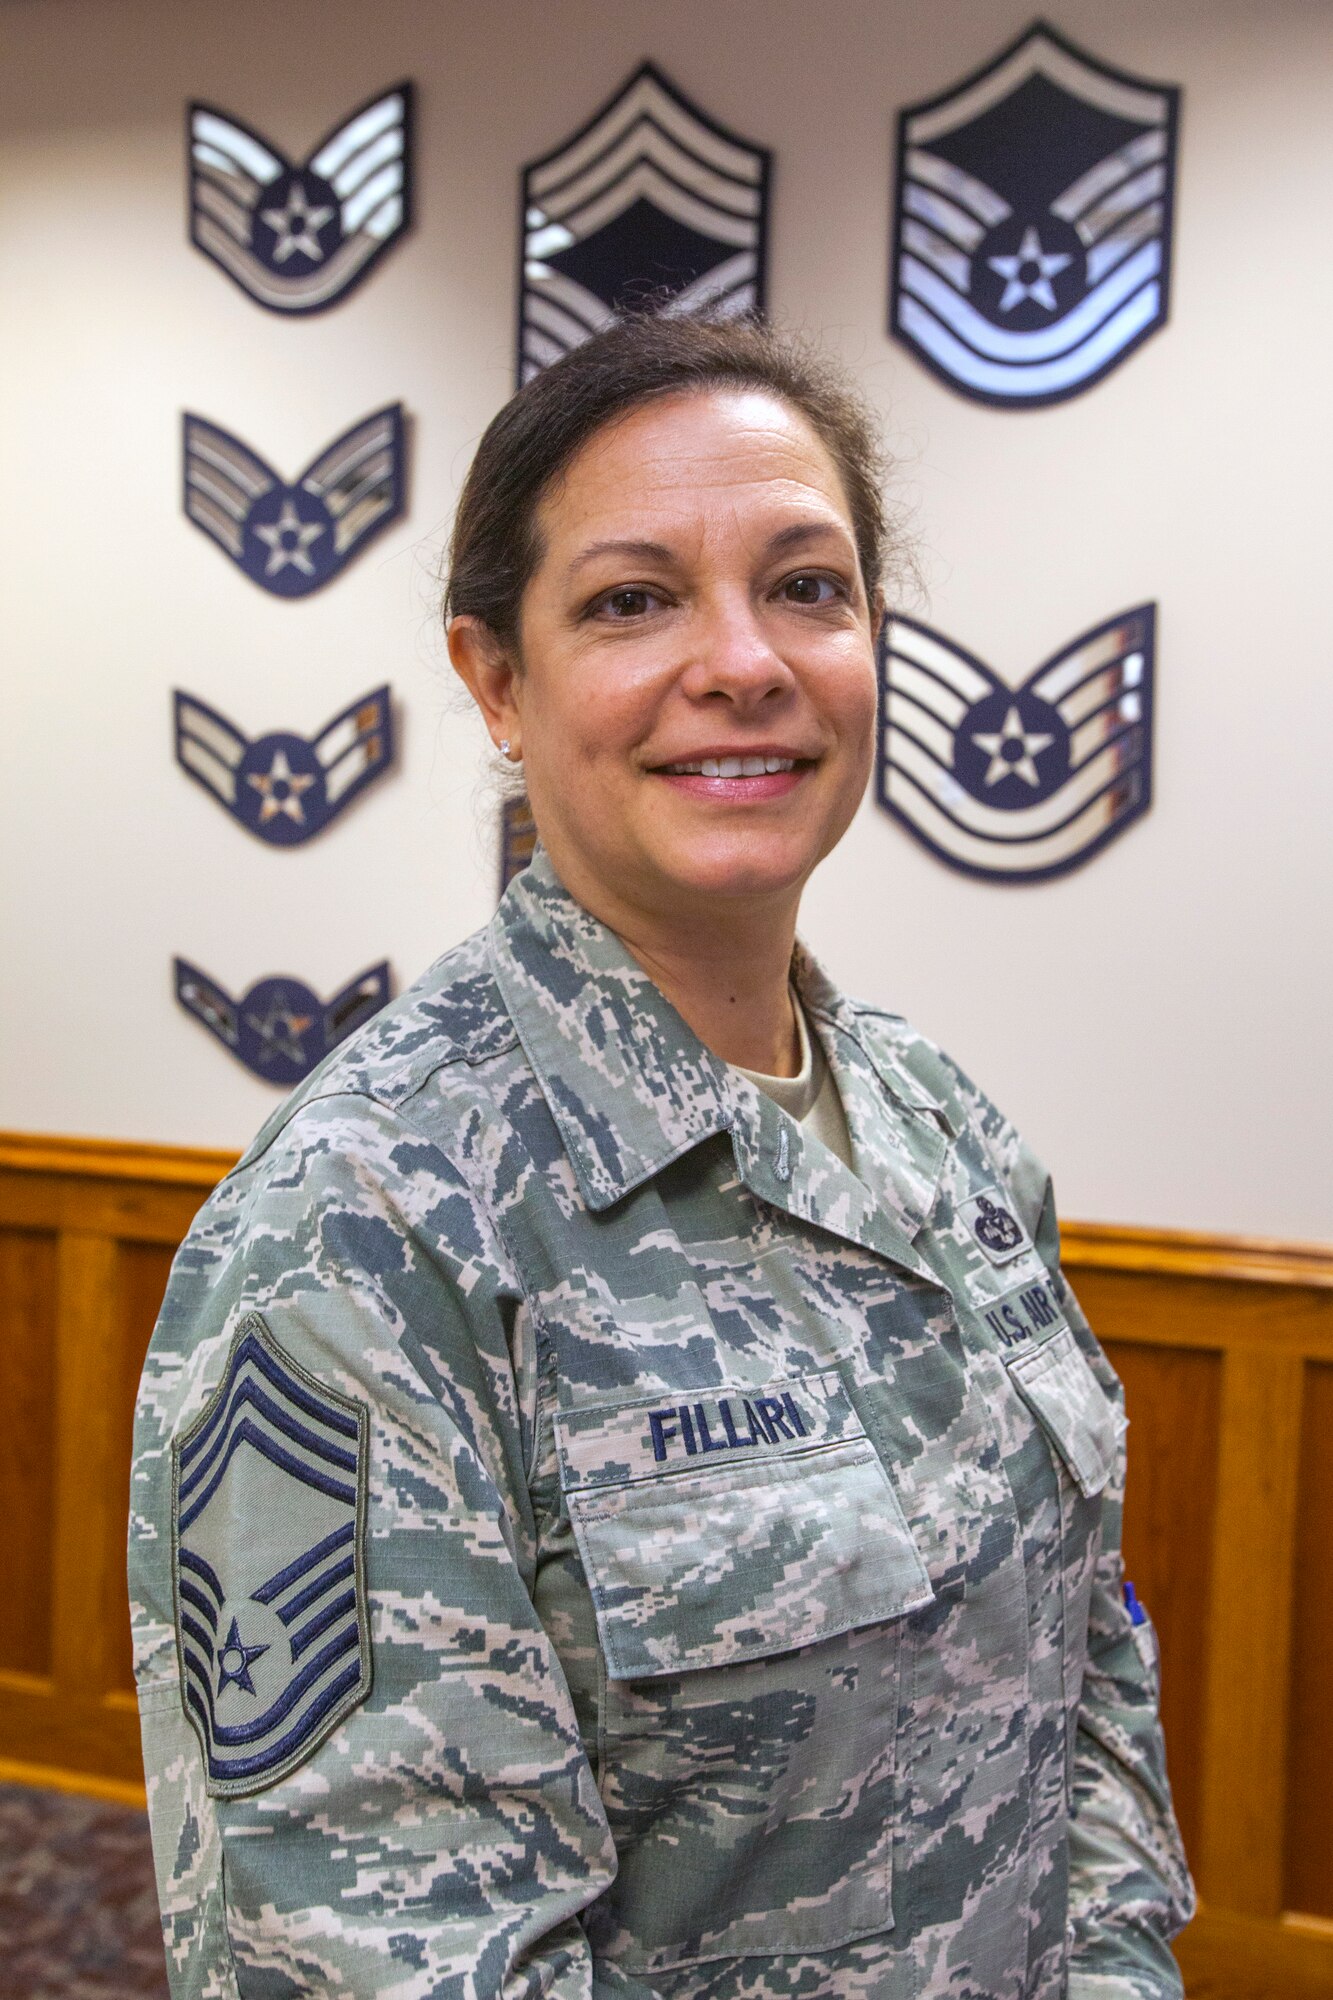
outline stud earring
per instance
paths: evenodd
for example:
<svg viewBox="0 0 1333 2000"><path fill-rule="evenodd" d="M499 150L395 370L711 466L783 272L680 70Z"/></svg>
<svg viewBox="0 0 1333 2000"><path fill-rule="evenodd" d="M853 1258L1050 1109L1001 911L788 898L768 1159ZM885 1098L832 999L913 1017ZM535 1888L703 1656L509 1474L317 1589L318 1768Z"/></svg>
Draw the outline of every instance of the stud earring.
<svg viewBox="0 0 1333 2000"><path fill-rule="evenodd" d="M510 753L511 745L509 739L502 739L499 744L500 753L507 758Z"/></svg>

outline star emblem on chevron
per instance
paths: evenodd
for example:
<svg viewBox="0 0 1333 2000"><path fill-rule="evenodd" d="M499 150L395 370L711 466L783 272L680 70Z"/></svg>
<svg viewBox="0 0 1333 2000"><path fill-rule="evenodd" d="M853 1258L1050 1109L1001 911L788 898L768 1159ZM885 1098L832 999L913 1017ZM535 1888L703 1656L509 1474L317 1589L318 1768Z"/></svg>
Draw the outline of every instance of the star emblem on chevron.
<svg viewBox="0 0 1333 2000"><path fill-rule="evenodd" d="M964 396L1000 407L1035 408L1077 395L1118 366L1167 319L1180 91L1101 63L1040 22L985 66L942 94L900 113L889 329L942 381Z"/></svg>
<svg viewBox="0 0 1333 2000"><path fill-rule="evenodd" d="M239 1618L234 1615L218 1657L219 1674L217 1691L220 1696L231 1685L252 1696L257 1692L250 1672L251 1664L263 1656L270 1648L267 1643L247 1647L239 1636Z"/></svg>
<svg viewBox="0 0 1333 2000"><path fill-rule="evenodd" d="M314 578L318 573L316 564L309 554L311 544L330 531L328 519L303 517L291 492L283 492L277 519L266 522L254 517L251 522L253 533L269 550L263 573L266 580L278 575L290 564L305 577Z"/></svg>
<svg viewBox="0 0 1333 2000"><path fill-rule="evenodd" d="M201 416L187 413L184 419L184 503L187 516L251 581L272 594L288 598L305 596L331 582L368 543L404 512L406 504L403 406L394 404L371 414L326 446L295 480L286 481L244 441Z"/></svg>
<svg viewBox="0 0 1333 2000"><path fill-rule="evenodd" d="M322 262L326 254L320 243L320 233L338 213L333 202L311 205L305 185L297 178L291 182L282 207L261 210L261 218L275 238L270 254L274 264L282 265L294 256L303 257L313 264Z"/></svg>
<svg viewBox="0 0 1333 2000"><path fill-rule="evenodd" d="M1074 262L1070 252L1044 252L1036 227L1028 224L1017 251L1011 255L988 257L987 264L1006 282L997 309L1002 313L1009 313L1018 305L1030 300L1050 314L1057 310L1057 300L1051 281Z"/></svg>
<svg viewBox="0 0 1333 2000"><path fill-rule="evenodd" d="M413 87L405 82L367 102L330 131L302 161L292 161L277 145L234 116L206 103L192 103L189 114L190 233L193 244L260 306L286 314L318 313L345 298L411 225L413 194Z"/></svg>
<svg viewBox="0 0 1333 2000"><path fill-rule="evenodd" d="M1008 777L1016 778L1035 789L1042 784L1035 760L1057 740L1051 731L1025 730L1018 702L1012 702L1008 708L1000 730L973 733L971 741L990 758L983 781L988 789Z"/></svg>
<svg viewBox="0 0 1333 2000"><path fill-rule="evenodd" d="M1014 686L945 635L905 616L886 621L879 650L883 726L877 757L876 796L880 806L926 848L958 871L998 882L1032 881L1061 875L1087 861L1144 814L1151 802L1156 607L1144 603L1084 633Z"/></svg>
<svg viewBox="0 0 1333 2000"><path fill-rule="evenodd" d="M180 767L249 832L271 845L296 846L320 832L391 766L396 748L389 686L382 686L367 693L331 719L311 740L293 731L270 731L251 741L226 715L182 690L174 694L175 752Z"/></svg>

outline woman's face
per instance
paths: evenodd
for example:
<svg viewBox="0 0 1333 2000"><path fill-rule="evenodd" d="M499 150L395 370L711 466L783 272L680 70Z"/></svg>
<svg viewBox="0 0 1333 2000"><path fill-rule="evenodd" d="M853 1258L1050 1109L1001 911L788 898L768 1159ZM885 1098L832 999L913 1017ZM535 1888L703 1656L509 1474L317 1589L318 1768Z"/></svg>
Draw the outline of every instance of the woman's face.
<svg viewBox="0 0 1333 2000"><path fill-rule="evenodd" d="M506 677L491 728L521 752L533 813L557 873L576 897L616 926L631 929L634 915L689 918L723 898L790 904L851 821L868 780L875 720L874 638L847 501L833 459L803 416L768 392L741 389L677 394L635 409L590 439L538 510L541 560L521 600L521 670Z"/></svg>

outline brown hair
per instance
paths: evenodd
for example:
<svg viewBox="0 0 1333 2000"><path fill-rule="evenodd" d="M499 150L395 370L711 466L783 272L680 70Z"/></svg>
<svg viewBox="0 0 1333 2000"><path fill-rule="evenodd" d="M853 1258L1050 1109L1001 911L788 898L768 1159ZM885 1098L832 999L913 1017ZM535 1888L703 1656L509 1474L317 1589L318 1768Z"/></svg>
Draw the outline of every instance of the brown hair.
<svg viewBox="0 0 1333 2000"><path fill-rule="evenodd" d="M480 619L504 646L517 649L521 597L542 556L535 513L553 483L592 436L615 417L658 396L719 386L765 389L802 413L828 450L842 478L867 596L873 601L882 579L887 529L882 491L887 465L874 414L848 373L809 340L750 320L637 312L617 320L534 377L499 410L480 440L458 503L449 550L444 616L469 615Z"/></svg>

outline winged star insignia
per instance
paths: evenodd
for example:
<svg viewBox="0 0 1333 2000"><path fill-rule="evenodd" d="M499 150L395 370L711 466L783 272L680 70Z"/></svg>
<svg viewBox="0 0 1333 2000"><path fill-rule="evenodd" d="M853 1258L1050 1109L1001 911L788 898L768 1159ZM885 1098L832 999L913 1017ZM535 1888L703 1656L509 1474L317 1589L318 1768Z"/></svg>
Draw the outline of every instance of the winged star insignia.
<svg viewBox="0 0 1333 2000"><path fill-rule="evenodd" d="M1040 22L986 66L940 97L907 108L899 115L897 191L889 327L940 378L969 398L1003 407L1037 407L1072 397L1108 373L1167 320L1180 91L1099 63Z"/></svg>
<svg viewBox="0 0 1333 2000"><path fill-rule="evenodd" d="M973 655L926 626L901 616L886 622L879 646L882 725L876 779L878 803L942 860L964 873L1001 882L1033 881L1063 874L1086 861L1147 811L1151 801L1156 606L1144 603L1090 630L1039 667L1019 686L1011 686Z"/></svg>
<svg viewBox="0 0 1333 2000"><path fill-rule="evenodd" d="M395 750L389 688L385 685L366 694L334 718L311 740L289 732L271 732L251 742L227 718L191 694L175 692L175 754L180 766L248 830L271 845L298 845L317 834L390 765Z"/></svg>
<svg viewBox="0 0 1333 2000"><path fill-rule="evenodd" d="M207 1788L213 1795L244 1795L271 1784L301 1763L370 1689L371 1663L362 1557L368 1448L366 1407L316 1380L280 1347L260 1315L249 1312L239 1324L221 1381L202 1413L175 1444L173 1455L174 1570L182 1703L204 1754Z"/></svg>
<svg viewBox="0 0 1333 2000"><path fill-rule="evenodd" d="M304 597L331 581L370 540L405 511L405 453L403 407L396 403L368 416L328 446L293 483L284 482L245 442L201 417L186 412L184 419L184 504L187 515L257 585L281 597Z"/></svg>
<svg viewBox="0 0 1333 2000"><path fill-rule="evenodd" d="M260 305L277 312L299 314L321 311L344 298L409 227L412 219L412 85L404 83L366 103L326 136L303 161L293 162L246 124L208 104L192 103L188 115L191 240Z"/></svg>
<svg viewBox="0 0 1333 2000"><path fill-rule="evenodd" d="M590 121L554 151L529 164L523 172L518 377L520 385L634 304L668 299L667 310L685 311L707 305L726 318L764 312L770 155L709 118L651 64L646 62Z"/></svg>
<svg viewBox="0 0 1333 2000"><path fill-rule="evenodd" d="M390 998L390 970L386 961L367 969L325 1004L305 982L284 975L256 981L238 1001L209 976L183 958L174 959L175 994L182 1007L204 1025L241 1062L263 1081L289 1087L301 1081L340 1041L371 1018Z"/></svg>

